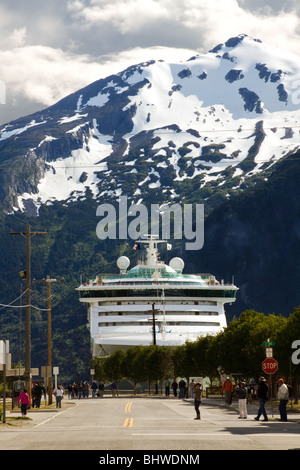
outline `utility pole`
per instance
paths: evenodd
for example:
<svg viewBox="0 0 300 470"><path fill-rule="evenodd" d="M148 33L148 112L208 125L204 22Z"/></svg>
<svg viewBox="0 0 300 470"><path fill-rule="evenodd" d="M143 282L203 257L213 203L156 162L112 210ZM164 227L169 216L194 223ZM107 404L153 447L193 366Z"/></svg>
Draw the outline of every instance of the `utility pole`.
<svg viewBox="0 0 300 470"><path fill-rule="evenodd" d="M49 274L46 279L38 280L34 280L34 282L42 283L46 283L47 289L47 318L48 340L48 360L47 375L48 397L48 404L51 405L52 403L52 328L51 323L52 325L51 314L51 283L56 282L64 282L64 279L51 279Z"/></svg>
<svg viewBox="0 0 300 470"><path fill-rule="evenodd" d="M11 235L21 235L26 238L26 272L20 273L21 277L26 280L26 305L25 328L25 368L24 375L27 391L31 397L31 261L30 257L31 251L31 239L34 235L41 234L47 234L47 232L30 231L30 226L28 223L26 232L10 232Z"/></svg>
<svg viewBox="0 0 300 470"><path fill-rule="evenodd" d="M156 345L156 327L155 320L156 322L155 314L160 311L159 309L155 309L155 305L156 304L152 303L152 310L147 313L152 313L152 320L153 338L153 345ZM155 393L158 394L158 385L156 381L155 388Z"/></svg>

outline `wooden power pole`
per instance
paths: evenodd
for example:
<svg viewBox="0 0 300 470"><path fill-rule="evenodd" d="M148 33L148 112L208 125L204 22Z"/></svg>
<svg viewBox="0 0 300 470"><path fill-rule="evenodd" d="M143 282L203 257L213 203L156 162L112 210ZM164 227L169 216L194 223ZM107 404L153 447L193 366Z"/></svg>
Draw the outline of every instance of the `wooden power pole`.
<svg viewBox="0 0 300 470"><path fill-rule="evenodd" d="M31 232L29 223L28 223L26 232L10 232L11 235L21 235L26 238L26 272L20 273L21 277L26 280L26 305L25 328L25 369L24 376L27 390L31 397L31 255L31 239L34 235L43 234L47 234L47 232L43 232L35 231Z"/></svg>
<svg viewBox="0 0 300 470"><path fill-rule="evenodd" d="M52 325L51 327L52 322L51 315L52 317L51 298L51 283L56 282L64 282L64 279L51 279L49 274L46 279L38 280L34 280L34 282L42 283L46 283L47 289L47 312L48 344L48 353L47 376L48 398L48 404L51 405L52 403Z"/></svg>

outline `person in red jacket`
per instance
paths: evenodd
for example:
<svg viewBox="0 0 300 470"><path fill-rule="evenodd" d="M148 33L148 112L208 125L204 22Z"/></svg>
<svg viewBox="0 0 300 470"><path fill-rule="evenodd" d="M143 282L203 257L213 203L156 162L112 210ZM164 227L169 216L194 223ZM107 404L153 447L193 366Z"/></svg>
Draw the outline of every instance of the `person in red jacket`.
<svg viewBox="0 0 300 470"><path fill-rule="evenodd" d="M228 376L222 386L222 393L224 390L225 394L225 406L230 406L232 402L233 386L232 382L230 380Z"/></svg>
<svg viewBox="0 0 300 470"><path fill-rule="evenodd" d="M27 415L27 409L30 405L30 399L28 394L26 388L24 388L22 393L19 395L18 400L18 404L21 403L21 411L22 417Z"/></svg>

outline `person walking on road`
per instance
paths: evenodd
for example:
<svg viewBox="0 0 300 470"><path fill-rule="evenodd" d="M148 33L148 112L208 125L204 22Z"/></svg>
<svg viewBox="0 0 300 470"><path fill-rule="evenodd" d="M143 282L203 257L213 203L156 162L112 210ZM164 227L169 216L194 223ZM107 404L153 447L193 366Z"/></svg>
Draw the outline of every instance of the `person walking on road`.
<svg viewBox="0 0 300 470"><path fill-rule="evenodd" d="M21 404L21 417L26 416L27 412L28 407L29 409L30 403L30 399L26 388L24 388L22 393L19 395L18 400L18 405Z"/></svg>
<svg viewBox="0 0 300 470"><path fill-rule="evenodd" d="M238 400L238 404L239 412L240 414L239 419L247 419L247 389L244 382L243 382L238 386L236 388L236 393Z"/></svg>
<svg viewBox="0 0 300 470"><path fill-rule="evenodd" d="M225 406L230 406L232 402L233 386L232 382L230 380L228 376L222 386L222 393L224 390L225 396Z"/></svg>
<svg viewBox="0 0 300 470"><path fill-rule="evenodd" d="M268 418L265 407L265 404L268 398L268 394L269 388L265 378L260 376L257 391L257 396L259 400L259 404L260 404L257 416L257 417L253 418L258 421L261 415L265 416L264 417L263 421L268 421Z"/></svg>
<svg viewBox="0 0 300 470"><path fill-rule="evenodd" d="M194 401L194 405L196 413L196 418L193 419L197 420L200 420L200 412L199 407L201 403L202 393L202 388L200 384L201 383L196 383L194 389L193 387Z"/></svg>
<svg viewBox="0 0 300 470"><path fill-rule="evenodd" d="M287 421L287 413L286 406L288 402L289 394L288 388L283 379L279 379L278 382L278 391L277 396L278 394L279 405L280 421Z"/></svg>

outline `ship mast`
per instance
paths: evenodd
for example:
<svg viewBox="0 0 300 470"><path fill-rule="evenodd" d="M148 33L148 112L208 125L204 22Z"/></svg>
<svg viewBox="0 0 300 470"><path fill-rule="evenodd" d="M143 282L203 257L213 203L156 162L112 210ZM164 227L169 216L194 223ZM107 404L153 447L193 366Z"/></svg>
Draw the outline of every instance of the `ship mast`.
<svg viewBox="0 0 300 470"><path fill-rule="evenodd" d="M138 240L138 243L148 244L148 247L146 247L146 259L145 264L150 267L157 269L157 266L159 262L158 257L158 253L157 244L160 243L167 243L167 241L166 240L162 240L155 238L158 236L152 235L148 235L148 238Z"/></svg>

